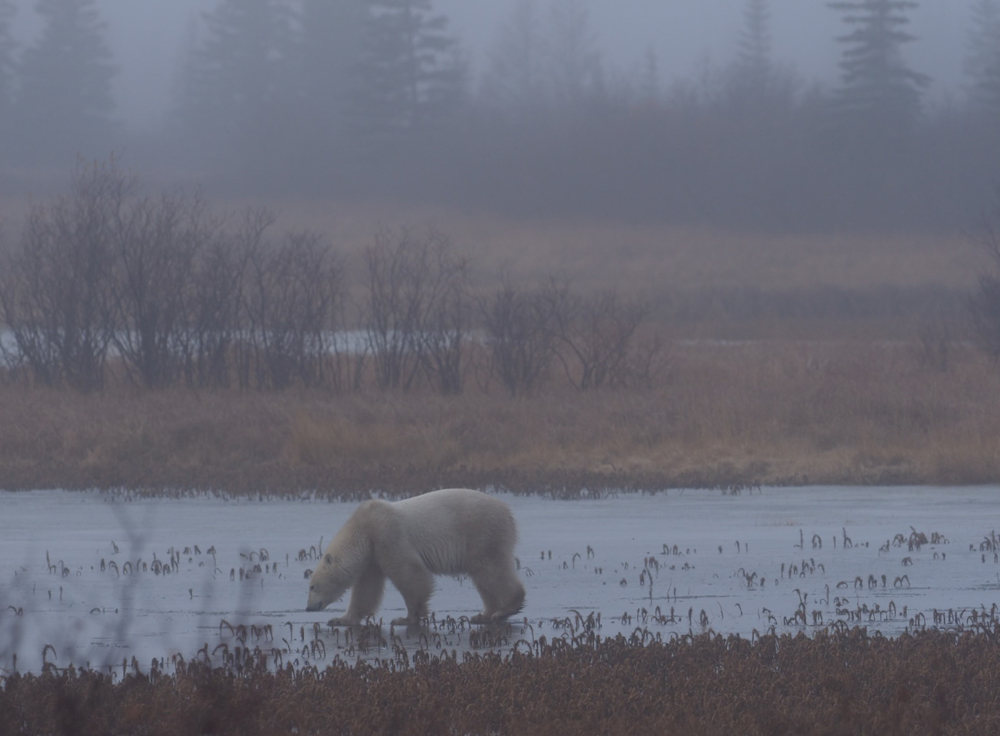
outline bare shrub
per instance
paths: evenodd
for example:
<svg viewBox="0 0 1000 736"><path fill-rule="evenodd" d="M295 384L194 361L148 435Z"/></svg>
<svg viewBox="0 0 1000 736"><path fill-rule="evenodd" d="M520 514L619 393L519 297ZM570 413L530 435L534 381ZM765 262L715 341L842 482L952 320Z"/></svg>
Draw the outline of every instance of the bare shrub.
<svg viewBox="0 0 1000 736"><path fill-rule="evenodd" d="M189 286L191 297L187 312L186 330L181 338L180 350L183 357L183 375L185 384L191 387L227 387L231 383L234 355L238 337L243 278L246 267L245 253L237 247L238 239L218 229L205 242L194 265Z"/></svg>
<svg viewBox="0 0 1000 736"><path fill-rule="evenodd" d="M127 373L133 381L149 387L165 386L175 382L184 371L191 331L190 320L199 311L196 301L201 294L193 288L196 269L213 235L201 197L188 198L180 194L141 198L128 203L117 211L113 232L114 270L109 284L114 322L113 344L123 361Z"/></svg>
<svg viewBox="0 0 1000 736"><path fill-rule="evenodd" d="M491 295L483 299L480 304L485 336L485 342L489 357L489 376L497 378L510 395L527 394L537 387L546 375L554 356L555 330L559 320L554 313L562 303L561 296L554 291L554 285L532 292L517 289L507 282Z"/></svg>
<svg viewBox="0 0 1000 736"><path fill-rule="evenodd" d="M427 377L441 394L460 394L464 385L464 365L468 360L469 336L472 328L473 306L468 280L468 268L466 259L453 253L449 242L442 240L439 246L434 248L434 297L429 301L426 327L423 331L421 356Z"/></svg>
<svg viewBox="0 0 1000 736"><path fill-rule="evenodd" d="M111 279L118 214L135 189L135 181L119 169L113 159L107 163L79 161L72 177L71 195L33 206L20 242L3 265L0 286L0 306L21 361L29 368L34 379L46 385L64 384L86 391L98 389L104 384L108 349L114 337Z"/></svg>
<svg viewBox="0 0 1000 736"><path fill-rule="evenodd" d="M672 379L672 357L661 335L654 331L648 330L644 332L639 329L632 340L620 372L621 384L629 387L650 389L656 386L669 383Z"/></svg>
<svg viewBox="0 0 1000 736"><path fill-rule="evenodd" d="M253 383L259 388L283 389L296 383L307 386L321 385L325 380L333 330L339 325L343 270L339 260L316 232L290 232L276 245L264 239L265 232L275 219L267 210L251 215L246 232L246 268L243 286L244 348L248 368L252 366Z"/></svg>
<svg viewBox="0 0 1000 736"><path fill-rule="evenodd" d="M444 393L458 393L462 386L462 355L471 316L465 260L455 255L448 237L434 231L418 234L405 229L398 231L382 230L365 250L367 292L363 310L363 322L367 346L372 355L377 386L381 389L410 389L422 371Z"/></svg>
<svg viewBox="0 0 1000 736"><path fill-rule="evenodd" d="M183 382L190 386L228 386L234 375L242 387L274 388L339 382L340 361L330 355L334 332L340 325L344 289L342 262L315 233L290 233L277 245L266 237L276 218L267 209L251 209L234 229L210 214L201 197L174 193L155 197L142 195L137 180L110 162L77 165L70 195L32 208L20 245L5 256L0 279L0 309L12 337L0 343L9 367L23 368L39 383L93 390L103 386L110 356L118 360L127 379L146 387L161 387Z"/></svg>
<svg viewBox="0 0 1000 736"><path fill-rule="evenodd" d="M607 290L586 299L571 295L565 286L554 291L559 304L552 311L561 348L557 353L569 380L579 390L597 389L604 387L622 387L634 381L633 371L637 366L635 358L637 332L650 313L648 306L640 302L623 302L614 290Z"/></svg>
<svg viewBox="0 0 1000 736"><path fill-rule="evenodd" d="M924 368L948 373L952 363L952 350L955 339L951 322L943 316L936 315L922 319L918 326L917 335L919 344L917 356L919 364Z"/></svg>

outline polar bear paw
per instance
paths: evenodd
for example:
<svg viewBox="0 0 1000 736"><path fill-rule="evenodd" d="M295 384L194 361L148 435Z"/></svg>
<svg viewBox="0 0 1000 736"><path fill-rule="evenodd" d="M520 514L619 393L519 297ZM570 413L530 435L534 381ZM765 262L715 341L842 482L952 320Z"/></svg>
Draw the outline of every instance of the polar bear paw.
<svg viewBox="0 0 1000 736"><path fill-rule="evenodd" d="M469 619L472 624L488 624L497 623L505 620L509 617L503 614L497 613L489 615L482 613L473 616Z"/></svg>
<svg viewBox="0 0 1000 736"><path fill-rule="evenodd" d="M404 617L400 617L391 620L391 625L396 626L417 626L421 623L419 618Z"/></svg>
<svg viewBox="0 0 1000 736"><path fill-rule="evenodd" d="M357 625L360 622L349 619L339 617L337 618L332 618L327 622L328 626L335 627L348 627Z"/></svg>

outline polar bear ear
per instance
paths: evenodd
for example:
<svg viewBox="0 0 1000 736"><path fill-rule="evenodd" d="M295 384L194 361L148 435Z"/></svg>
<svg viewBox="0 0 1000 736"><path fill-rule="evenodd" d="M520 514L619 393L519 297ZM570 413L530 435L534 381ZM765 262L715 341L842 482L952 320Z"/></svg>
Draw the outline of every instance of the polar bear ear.
<svg viewBox="0 0 1000 736"><path fill-rule="evenodd" d="M324 558L325 563L329 565L333 565L333 561L331 555L327 553Z"/></svg>

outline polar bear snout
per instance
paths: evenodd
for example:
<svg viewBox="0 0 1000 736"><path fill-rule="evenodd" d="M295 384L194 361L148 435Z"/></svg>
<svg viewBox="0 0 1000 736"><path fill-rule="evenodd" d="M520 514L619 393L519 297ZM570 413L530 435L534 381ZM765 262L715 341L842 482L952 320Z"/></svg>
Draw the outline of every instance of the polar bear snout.
<svg viewBox="0 0 1000 736"><path fill-rule="evenodd" d="M329 601L324 601L323 598L316 589L316 585L311 583L310 585L306 610L308 612L317 612L323 610L328 605Z"/></svg>

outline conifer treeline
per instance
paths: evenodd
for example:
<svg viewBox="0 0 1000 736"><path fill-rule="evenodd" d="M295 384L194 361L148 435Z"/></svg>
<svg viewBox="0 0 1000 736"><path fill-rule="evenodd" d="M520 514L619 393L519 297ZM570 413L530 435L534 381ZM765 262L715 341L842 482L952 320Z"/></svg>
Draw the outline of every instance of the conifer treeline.
<svg viewBox="0 0 1000 736"><path fill-rule="evenodd" d="M803 80L772 54L768 0L745 0L743 25L731 61L695 80L669 84L651 51L628 73L611 69L603 60L583 0L519 0L499 29L479 75L471 74L460 40L431 0L219 0L193 23L171 109L158 139L130 143L149 161L220 182L261 191L414 197L528 212L578 212L778 226L965 223L982 209L1000 169L1000 0L977 0L968 33L966 86L948 104L925 100L930 77L907 63L910 18L918 3L907 0L843 0L825 3L841 52L838 82L826 86ZM29 48L17 48L9 32L14 4L0 0L0 130L8 141L0 156L20 169L62 163L77 152L100 157L131 142L117 126L111 90L116 69L94 0L36 0L44 30Z"/></svg>

